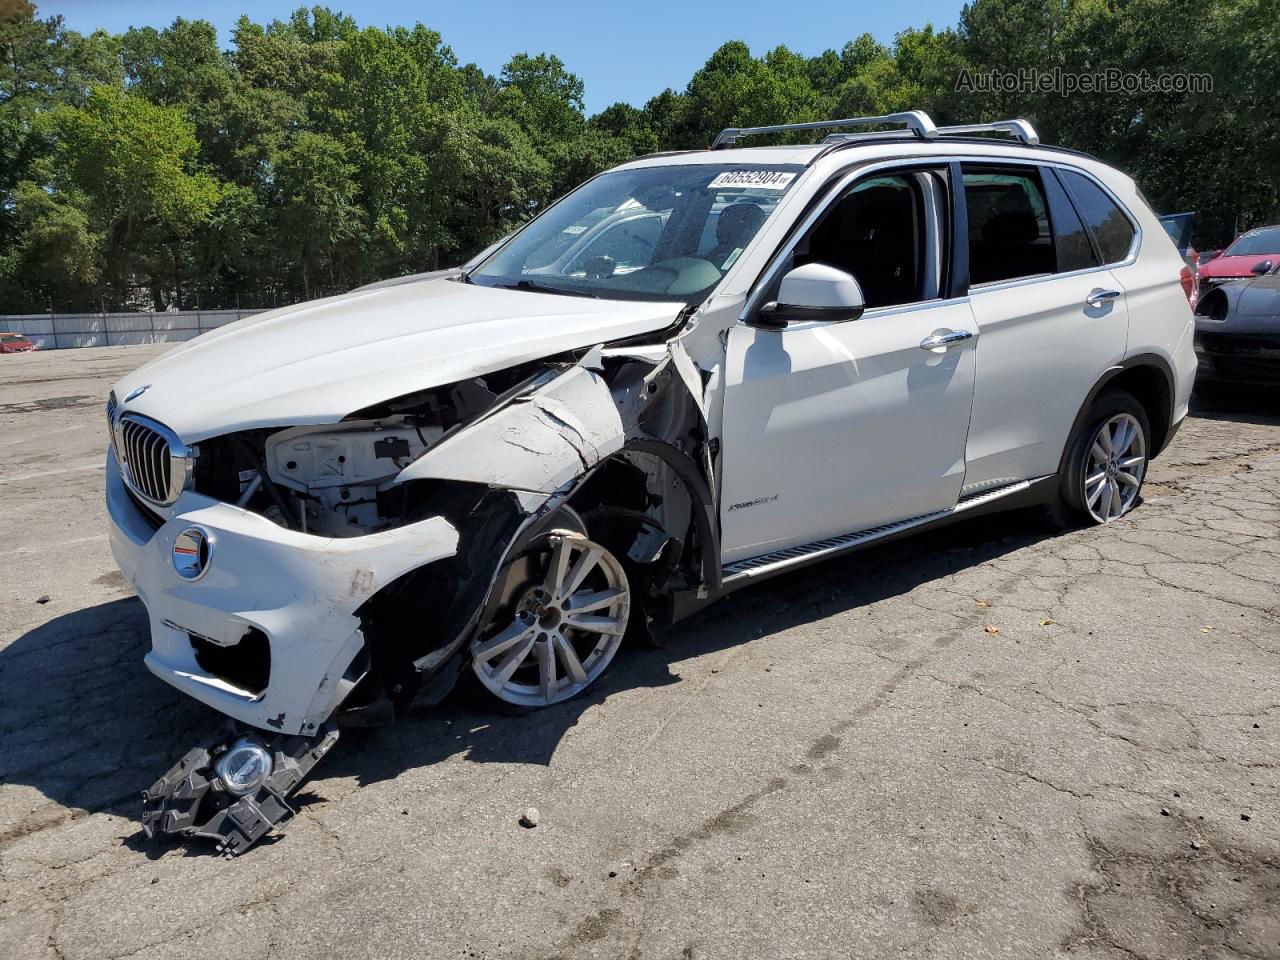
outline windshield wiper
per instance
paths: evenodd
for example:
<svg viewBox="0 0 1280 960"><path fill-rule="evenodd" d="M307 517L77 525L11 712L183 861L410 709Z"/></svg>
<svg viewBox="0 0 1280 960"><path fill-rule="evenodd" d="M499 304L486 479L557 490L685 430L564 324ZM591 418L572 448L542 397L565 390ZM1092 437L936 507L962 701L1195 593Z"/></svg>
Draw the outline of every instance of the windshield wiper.
<svg viewBox="0 0 1280 960"><path fill-rule="evenodd" d="M527 279L523 279L512 285L498 285L505 289L514 289L524 291L583 297L599 299L599 295L586 291L567 288L559 288L543 284Z"/></svg>

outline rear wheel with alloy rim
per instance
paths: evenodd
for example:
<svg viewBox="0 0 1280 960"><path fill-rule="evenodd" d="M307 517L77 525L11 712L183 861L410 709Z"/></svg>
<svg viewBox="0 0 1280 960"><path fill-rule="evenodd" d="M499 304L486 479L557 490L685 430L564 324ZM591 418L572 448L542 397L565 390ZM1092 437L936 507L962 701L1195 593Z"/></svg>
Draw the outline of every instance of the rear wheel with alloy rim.
<svg viewBox="0 0 1280 960"><path fill-rule="evenodd" d="M1112 390L1102 394L1095 401L1073 439L1061 479L1060 501L1055 512L1063 511L1071 518L1091 524L1109 523L1124 516L1138 503L1150 456L1149 423L1145 410L1136 398L1124 391Z"/></svg>
<svg viewBox="0 0 1280 960"><path fill-rule="evenodd" d="M534 708L561 702L581 693L603 673L617 652L627 628L631 602L629 584L622 565L607 548L572 530L553 530L534 541L504 567L499 580L499 603L492 619L472 645L472 668L480 683L499 700L518 708Z"/></svg>
<svg viewBox="0 0 1280 960"><path fill-rule="evenodd" d="M1091 439L1084 469L1083 487L1085 508L1096 523L1104 523L1116 519L1129 511L1135 503L1145 474L1147 459L1145 429L1131 413L1118 413L1097 426Z"/></svg>

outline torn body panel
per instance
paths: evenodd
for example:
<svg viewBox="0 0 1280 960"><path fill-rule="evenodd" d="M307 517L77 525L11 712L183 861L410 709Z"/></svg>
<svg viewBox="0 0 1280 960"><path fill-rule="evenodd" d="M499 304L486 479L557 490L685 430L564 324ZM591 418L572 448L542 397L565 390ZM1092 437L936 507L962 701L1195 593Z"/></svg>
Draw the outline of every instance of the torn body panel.
<svg viewBox="0 0 1280 960"><path fill-rule="evenodd" d="M402 471L396 479L398 483L424 479L467 481L549 495L621 448L626 430L606 379L598 372L576 365L545 386L515 400L463 432L438 445Z"/></svg>
<svg viewBox="0 0 1280 960"><path fill-rule="evenodd" d="M375 593L407 572L455 554L459 532L440 516L350 540L319 537L285 529L258 514L190 492L176 502L172 518L155 528L147 523L142 509L128 493L110 452L105 477L112 552L148 610L153 642L145 664L161 678L233 719L271 732L311 733L328 717L329 702L362 645L359 610ZM246 689L231 677L210 672L208 655L198 656L202 643L225 649L238 646L251 629L262 632L270 645L269 681L263 690ZM211 548L206 573L190 583L175 575L171 558L179 533L194 527L205 533Z"/></svg>

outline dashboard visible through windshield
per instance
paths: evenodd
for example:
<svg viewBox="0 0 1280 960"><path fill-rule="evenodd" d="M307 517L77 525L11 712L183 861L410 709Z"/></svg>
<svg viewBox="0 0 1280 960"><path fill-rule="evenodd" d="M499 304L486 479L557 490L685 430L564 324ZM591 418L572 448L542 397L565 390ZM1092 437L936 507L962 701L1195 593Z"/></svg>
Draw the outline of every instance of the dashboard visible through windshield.
<svg viewBox="0 0 1280 960"><path fill-rule="evenodd" d="M466 279L482 285L613 299L701 302L737 260L803 170L801 165L685 164L623 170L600 175L559 201L471 272Z"/></svg>

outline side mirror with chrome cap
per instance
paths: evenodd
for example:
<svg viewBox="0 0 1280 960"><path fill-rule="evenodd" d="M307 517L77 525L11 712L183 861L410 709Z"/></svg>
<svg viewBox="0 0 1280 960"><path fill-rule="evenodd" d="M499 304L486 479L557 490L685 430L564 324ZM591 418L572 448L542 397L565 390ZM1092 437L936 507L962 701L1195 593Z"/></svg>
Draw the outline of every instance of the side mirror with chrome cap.
<svg viewBox="0 0 1280 960"><path fill-rule="evenodd" d="M781 328L790 322L813 321L838 322L858 319L865 311L865 299L857 280L849 273L824 264L811 263L793 269L782 277L777 301L764 304L754 325L774 329Z"/></svg>

